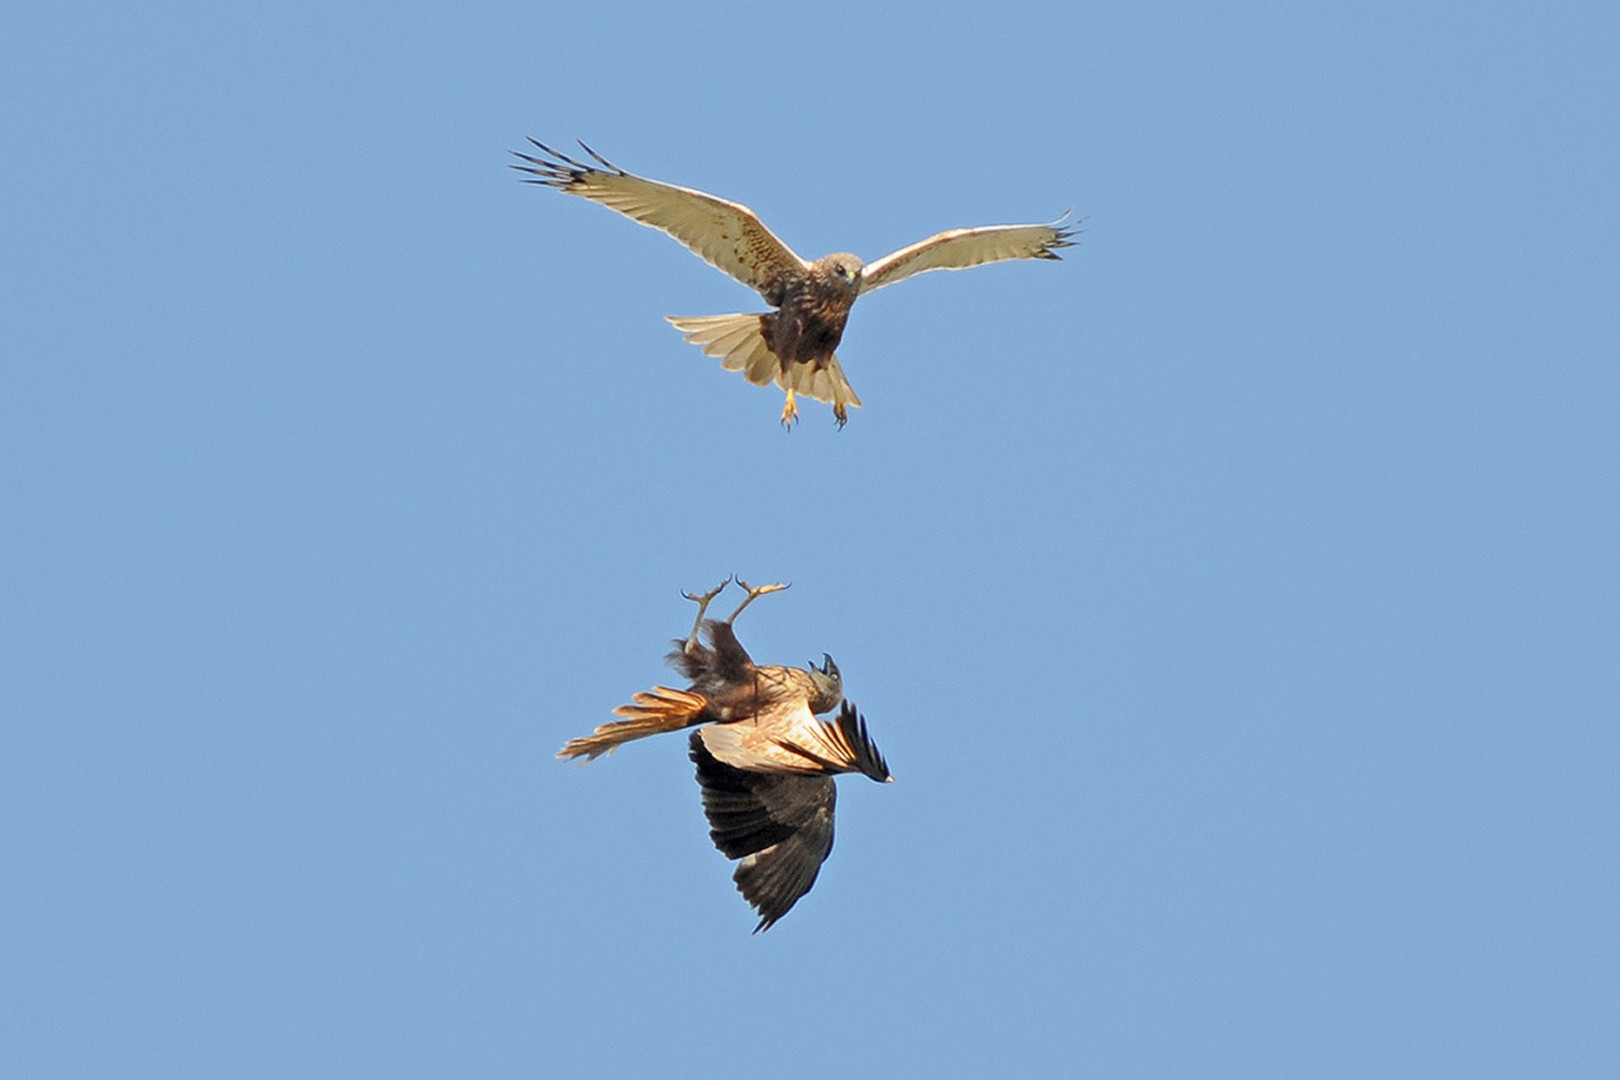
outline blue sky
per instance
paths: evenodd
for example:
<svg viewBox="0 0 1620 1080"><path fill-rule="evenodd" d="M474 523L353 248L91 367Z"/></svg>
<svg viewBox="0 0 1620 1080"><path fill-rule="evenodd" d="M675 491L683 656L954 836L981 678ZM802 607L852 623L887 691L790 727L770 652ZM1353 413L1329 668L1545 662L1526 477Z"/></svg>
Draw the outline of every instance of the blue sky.
<svg viewBox="0 0 1620 1080"><path fill-rule="evenodd" d="M0 1053L16 1077L574 1076L1612 1077L1620 1066L1619 571L1620 17L1603 5L1171 5L703 6L29 6L8 9L0 36L0 806ZM679 594L732 574L794 582L739 623L756 658L793 664L831 652L899 782L842 781L838 845L813 893L762 936L708 839L681 739L650 741L578 770L551 755L666 672L660 656L691 617ZM1084 215L1087 232L1065 260L923 276L857 305L839 356L866 404L840 433L819 404L785 435L778 396L718 370L661 317L755 309L758 299L662 237L591 205L517 183L504 162L524 137L584 139L626 168L744 201L800 253L876 256L946 227Z"/></svg>

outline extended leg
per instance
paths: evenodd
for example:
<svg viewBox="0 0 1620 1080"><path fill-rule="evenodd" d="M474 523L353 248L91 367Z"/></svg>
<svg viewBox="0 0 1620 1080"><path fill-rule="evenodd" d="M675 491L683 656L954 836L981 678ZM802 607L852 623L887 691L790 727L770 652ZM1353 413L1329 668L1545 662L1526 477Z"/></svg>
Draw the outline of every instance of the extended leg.
<svg viewBox="0 0 1620 1080"><path fill-rule="evenodd" d="M747 596L732 614L724 621L729 624L751 603L760 596L775 592L784 590L790 586L786 583L769 584L757 587L750 586L739 578L737 583L748 592Z"/></svg>
<svg viewBox="0 0 1620 1080"><path fill-rule="evenodd" d="M781 419L782 424L791 430L792 425L799 418L795 400L795 392L790 388L786 392L786 397Z"/></svg>
<svg viewBox="0 0 1620 1080"><path fill-rule="evenodd" d="M685 651L691 653L697 646L699 630L702 624L706 610L712 600L733 580L729 577L704 594L698 595L682 592L683 597L698 604L698 611L692 630L685 647Z"/></svg>

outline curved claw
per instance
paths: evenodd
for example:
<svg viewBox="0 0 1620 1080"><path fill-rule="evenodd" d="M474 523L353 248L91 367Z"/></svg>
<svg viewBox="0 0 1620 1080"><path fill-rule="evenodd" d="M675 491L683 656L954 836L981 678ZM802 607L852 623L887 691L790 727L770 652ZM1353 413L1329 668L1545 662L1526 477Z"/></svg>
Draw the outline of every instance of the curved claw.
<svg viewBox="0 0 1620 1080"><path fill-rule="evenodd" d="M730 584L733 579L730 575L718 585L702 595L695 595L682 591L682 596L690 601L698 604L698 611L691 631L684 647L685 652L691 653L698 647L698 638L707 608L712 600Z"/></svg>
<svg viewBox="0 0 1620 1080"><path fill-rule="evenodd" d="M749 585L738 577L737 583L747 591L748 595L737 608L724 622L731 623L748 605L761 596L787 589L792 583L776 583L755 587Z"/></svg>
<svg viewBox="0 0 1620 1080"><path fill-rule="evenodd" d="M773 592L782 591L790 587L792 583L773 583L755 587L738 578L736 580L738 585L748 591L752 596L759 595L765 595Z"/></svg>
<svg viewBox="0 0 1620 1080"><path fill-rule="evenodd" d="M721 592L728 585L732 582L733 576L729 575L720 584L705 593L696 595L684 591L680 592L683 598L701 605L705 605Z"/></svg>

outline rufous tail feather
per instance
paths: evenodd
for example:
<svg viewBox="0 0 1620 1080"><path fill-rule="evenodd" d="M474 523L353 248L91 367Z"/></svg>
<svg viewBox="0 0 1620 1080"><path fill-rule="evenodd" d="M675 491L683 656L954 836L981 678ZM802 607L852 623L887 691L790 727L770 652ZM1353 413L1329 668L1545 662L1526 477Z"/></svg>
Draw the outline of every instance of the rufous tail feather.
<svg viewBox="0 0 1620 1080"><path fill-rule="evenodd" d="M565 759L583 758L588 761L610 752L626 742L656 734L678 730L704 721L703 717L708 701L701 695L658 685L651 690L634 694L631 704L619 706L614 713L627 719L600 725L592 735L569 740L556 756Z"/></svg>

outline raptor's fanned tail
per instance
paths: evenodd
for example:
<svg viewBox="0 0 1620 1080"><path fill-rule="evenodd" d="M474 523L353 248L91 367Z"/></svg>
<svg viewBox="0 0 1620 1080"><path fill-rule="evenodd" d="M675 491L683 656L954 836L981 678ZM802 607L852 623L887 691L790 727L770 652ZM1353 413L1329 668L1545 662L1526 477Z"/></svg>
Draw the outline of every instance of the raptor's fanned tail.
<svg viewBox="0 0 1620 1080"><path fill-rule="evenodd" d="M672 316L666 317L688 342L701 348L704 354L721 358L724 370L741 372L753 384L763 386L774 383L783 390L805 395L833 406L836 414L843 418L849 406L859 407L863 404L850 385L835 354L823 366L807 363L792 363L784 373L780 359L769 349L763 330L763 313L744 313L693 317Z"/></svg>
<svg viewBox="0 0 1620 1080"><path fill-rule="evenodd" d="M721 358L723 369L742 372L752 384L764 386L775 380L780 370L780 363L769 347L763 335L762 312L724 315L666 318L689 343L699 346L705 354Z"/></svg>
<svg viewBox="0 0 1620 1080"><path fill-rule="evenodd" d="M569 740L556 756L560 758L593 760L629 741L706 722L708 700L701 695L658 685L651 690L634 694L630 704L620 706L613 711L626 719L604 724L596 728L592 735Z"/></svg>

